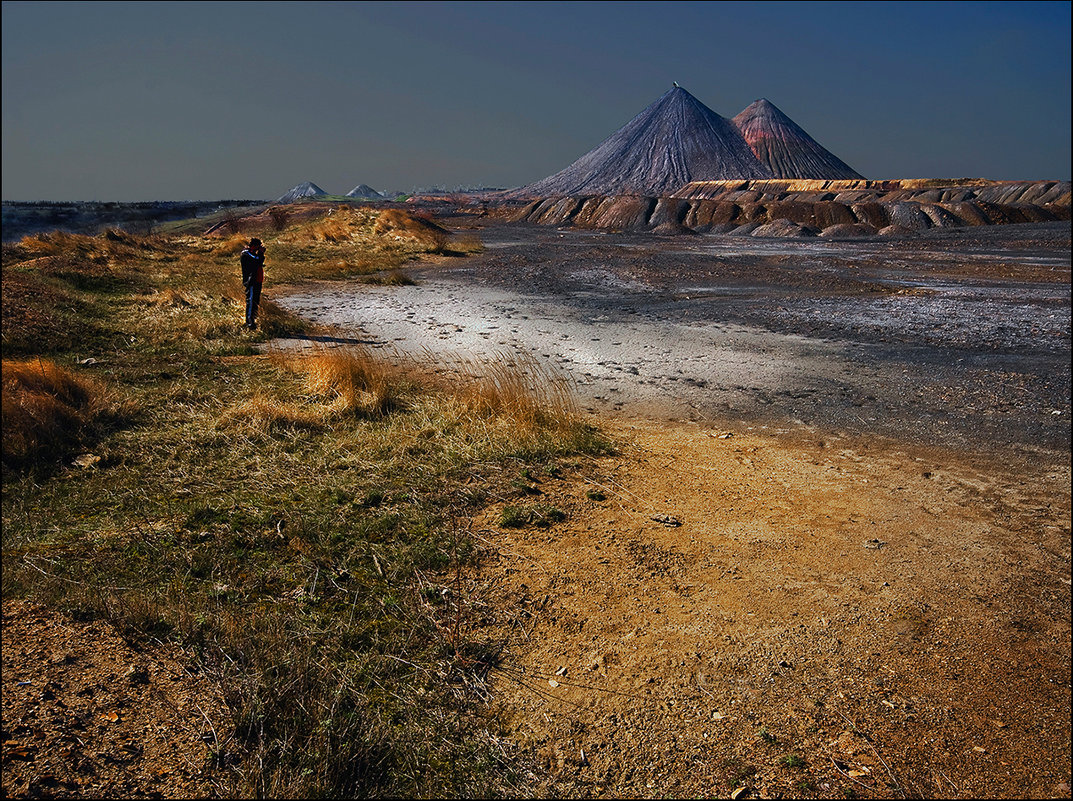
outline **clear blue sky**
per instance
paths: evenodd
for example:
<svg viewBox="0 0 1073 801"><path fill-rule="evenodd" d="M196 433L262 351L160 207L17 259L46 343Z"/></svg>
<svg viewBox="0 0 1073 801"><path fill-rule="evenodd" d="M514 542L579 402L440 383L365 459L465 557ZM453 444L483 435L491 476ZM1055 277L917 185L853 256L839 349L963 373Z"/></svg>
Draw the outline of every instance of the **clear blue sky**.
<svg viewBox="0 0 1073 801"><path fill-rule="evenodd" d="M439 185L519 186L559 170L610 135L677 81L715 111L729 118L759 97L767 97L826 147L867 177L984 177L1000 179L1070 178L1070 3L307 3L2 3L2 195L5 200L274 198L304 179L340 194L363 182L384 190Z"/></svg>

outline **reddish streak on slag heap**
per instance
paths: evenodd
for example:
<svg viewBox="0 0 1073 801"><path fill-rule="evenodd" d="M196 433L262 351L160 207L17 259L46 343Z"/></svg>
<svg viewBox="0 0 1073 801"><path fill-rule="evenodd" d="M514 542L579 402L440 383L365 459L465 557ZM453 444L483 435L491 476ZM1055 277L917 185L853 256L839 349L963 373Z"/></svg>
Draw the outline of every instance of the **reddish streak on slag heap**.
<svg viewBox="0 0 1073 801"><path fill-rule="evenodd" d="M862 179L861 175L820 145L805 131L768 100L760 98L733 118L733 122L738 128L758 159L776 178L795 179Z"/></svg>
<svg viewBox="0 0 1073 801"><path fill-rule="evenodd" d="M756 179L775 177L756 157L735 125L707 107L684 89L676 85L594 149L558 173L509 193L516 197L619 195L667 196L693 180Z"/></svg>

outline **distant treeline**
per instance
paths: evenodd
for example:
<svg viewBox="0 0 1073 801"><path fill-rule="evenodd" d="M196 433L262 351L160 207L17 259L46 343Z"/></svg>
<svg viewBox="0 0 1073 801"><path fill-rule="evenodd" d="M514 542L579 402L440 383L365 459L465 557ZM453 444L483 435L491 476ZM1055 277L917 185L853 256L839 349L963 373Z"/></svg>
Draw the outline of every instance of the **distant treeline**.
<svg viewBox="0 0 1073 801"><path fill-rule="evenodd" d="M264 205L267 201L230 199L209 201L152 201L130 202L100 201L54 201L2 202L3 241L14 241L28 235L57 230L73 233L94 234L110 227L124 228L136 233L149 234L162 222L203 216L227 209Z"/></svg>

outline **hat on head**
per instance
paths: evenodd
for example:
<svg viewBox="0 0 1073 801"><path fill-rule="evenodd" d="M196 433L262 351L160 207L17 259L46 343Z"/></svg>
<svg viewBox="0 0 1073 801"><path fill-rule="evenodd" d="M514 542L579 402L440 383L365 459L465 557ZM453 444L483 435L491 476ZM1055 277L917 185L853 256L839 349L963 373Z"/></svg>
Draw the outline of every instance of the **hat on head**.
<svg viewBox="0 0 1073 801"><path fill-rule="evenodd" d="M250 246L258 246L262 244L261 240L258 238L251 238L250 242L249 243Z"/></svg>

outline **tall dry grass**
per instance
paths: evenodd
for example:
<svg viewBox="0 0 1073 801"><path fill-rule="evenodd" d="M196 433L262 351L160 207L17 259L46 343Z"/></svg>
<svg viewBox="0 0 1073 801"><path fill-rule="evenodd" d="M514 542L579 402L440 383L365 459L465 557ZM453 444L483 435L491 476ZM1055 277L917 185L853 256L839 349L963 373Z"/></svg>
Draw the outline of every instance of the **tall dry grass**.
<svg viewBox="0 0 1073 801"><path fill-rule="evenodd" d="M572 424L577 418L578 412L572 386L564 375L553 370L530 356L500 353L494 355L490 361L476 360L461 361L457 367L464 379L453 386L453 392L466 407L479 416L508 418L520 431L556 430Z"/></svg>
<svg viewBox="0 0 1073 801"><path fill-rule="evenodd" d="M104 388L100 383L42 358L26 360L6 360L2 362L2 435L3 461L5 465L16 466L59 457L76 445L86 431L109 406Z"/></svg>
<svg viewBox="0 0 1073 801"><path fill-rule="evenodd" d="M364 348L325 348L301 355L282 357L283 364L291 370L303 376L305 389L311 395L327 399L331 409L338 414L365 416L380 416L403 406L404 396L413 383L404 365L396 364L381 358Z"/></svg>
<svg viewBox="0 0 1073 801"><path fill-rule="evenodd" d="M230 406L218 421L226 428L239 423L248 433L327 428L347 419L372 420L391 418L390 430L366 430L367 437L384 437L383 446L387 451L437 453L446 460L462 463L507 455L533 455L575 450L602 451L596 432L581 421L572 387L565 377L532 358L499 355L490 361L463 359L447 365L428 354L423 359L381 354L364 348L322 348L296 353L277 353L272 360L282 369L300 377L296 394L273 397L261 393Z"/></svg>
<svg viewBox="0 0 1073 801"><path fill-rule="evenodd" d="M255 433L271 434L289 430L294 431L302 430L315 431L325 429L327 416L325 408L314 405L280 400L264 394L258 394L253 397L240 402L227 409L220 421L226 428L237 426L246 429L247 433Z"/></svg>

